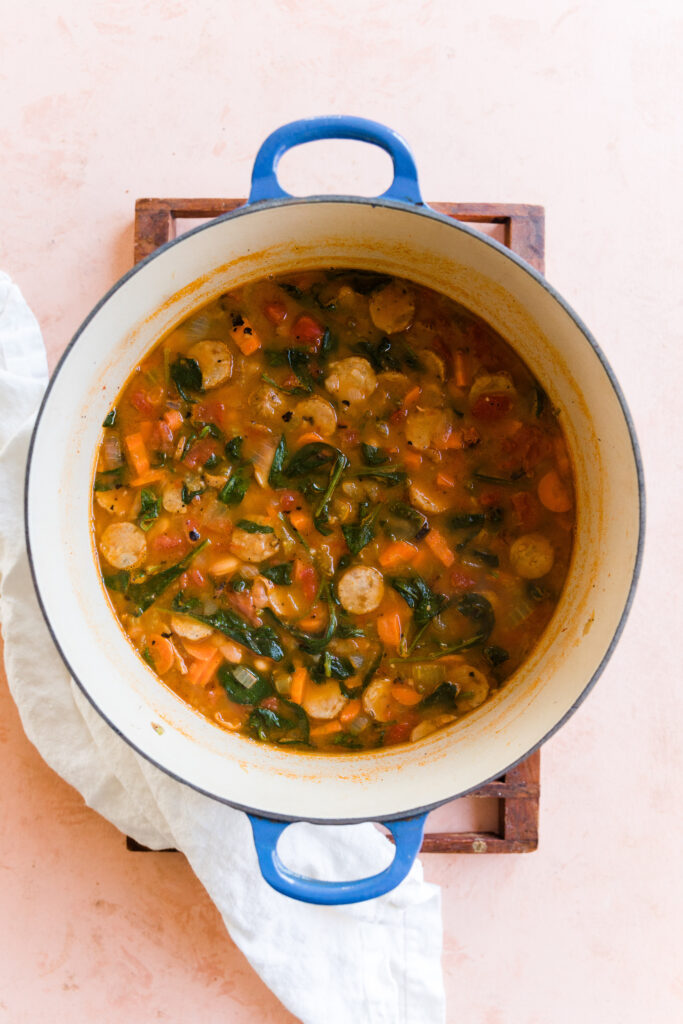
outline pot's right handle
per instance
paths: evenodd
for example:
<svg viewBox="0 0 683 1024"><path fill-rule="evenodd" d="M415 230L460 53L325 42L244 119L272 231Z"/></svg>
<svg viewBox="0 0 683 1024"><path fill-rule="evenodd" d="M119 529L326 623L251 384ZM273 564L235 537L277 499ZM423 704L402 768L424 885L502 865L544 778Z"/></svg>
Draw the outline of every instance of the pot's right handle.
<svg viewBox="0 0 683 1024"><path fill-rule="evenodd" d="M416 166L411 152L403 138L389 127L367 119L349 116L325 116L294 121L277 129L264 141L257 154L252 174L252 183L248 204L279 198L291 198L290 194L283 190L277 179L277 167L282 156L290 149L303 143L325 139L353 139L370 143L384 149L393 160L394 178L389 188L377 198L397 200L417 205L423 205L418 183Z"/></svg>

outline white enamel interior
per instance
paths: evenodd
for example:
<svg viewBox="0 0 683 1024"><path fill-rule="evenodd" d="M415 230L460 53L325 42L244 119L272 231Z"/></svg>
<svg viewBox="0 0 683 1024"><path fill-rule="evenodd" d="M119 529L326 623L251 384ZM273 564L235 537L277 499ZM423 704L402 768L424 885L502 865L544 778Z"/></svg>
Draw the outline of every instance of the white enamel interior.
<svg viewBox="0 0 683 1024"><path fill-rule="evenodd" d="M116 730L163 769L211 795L270 815L319 820L378 818L437 803L475 787L524 756L555 728L580 698L605 657L625 607L634 570L640 526L637 471L629 429L608 374L580 328L562 306L529 272L479 237L453 224L401 208L332 199L268 206L215 223L165 249L116 288L87 322L58 369L36 431L28 481L28 531L35 577L48 622L73 674L93 703ZM557 611L534 654L493 699L458 725L415 744L362 755L318 756L272 748L213 727L167 690L138 658L114 618L95 564L90 517L90 487L102 420L135 364L160 336L198 306L245 280L295 268L347 265L399 274L441 291L481 315L511 343L541 381L560 413L576 470L578 529L572 568Z"/></svg>

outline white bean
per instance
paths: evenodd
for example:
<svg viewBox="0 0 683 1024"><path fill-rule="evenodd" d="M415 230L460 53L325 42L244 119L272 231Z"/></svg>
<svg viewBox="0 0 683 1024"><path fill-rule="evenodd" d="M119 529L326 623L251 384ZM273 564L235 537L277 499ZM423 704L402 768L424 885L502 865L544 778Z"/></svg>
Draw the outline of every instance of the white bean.
<svg viewBox="0 0 683 1024"><path fill-rule="evenodd" d="M448 724L456 720L455 716L447 714L442 714L429 719L424 720L414 727L410 735L411 742L415 742L434 732Z"/></svg>
<svg viewBox="0 0 683 1024"><path fill-rule="evenodd" d="M200 641L212 635L213 629L205 623L199 622L185 616L173 615L170 620L171 628L175 634L190 641Z"/></svg>

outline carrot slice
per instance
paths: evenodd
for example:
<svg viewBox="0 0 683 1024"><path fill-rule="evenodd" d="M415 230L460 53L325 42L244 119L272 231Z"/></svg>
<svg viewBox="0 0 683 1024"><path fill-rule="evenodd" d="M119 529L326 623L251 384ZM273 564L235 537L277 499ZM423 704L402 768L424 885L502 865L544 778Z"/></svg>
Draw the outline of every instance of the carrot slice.
<svg viewBox="0 0 683 1024"><path fill-rule="evenodd" d="M453 488L455 485L455 479L442 472L437 473L436 481L438 486L446 488Z"/></svg>
<svg viewBox="0 0 683 1024"><path fill-rule="evenodd" d="M382 551L379 556L378 561L383 568L394 568L405 562L411 562L417 553L417 547L406 541L397 541L388 544Z"/></svg>
<svg viewBox="0 0 683 1024"><path fill-rule="evenodd" d="M305 667L301 666L294 671L292 678L292 682L289 699L294 703L301 704L303 700L307 683L309 678L308 673Z"/></svg>
<svg viewBox="0 0 683 1024"><path fill-rule="evenodd" d="M213 657L205 660L195 659L190 666L188 670L187 677L190 682L197 686L204 686L212 677L221 662L221 656L217 648Z"/></svg>
<svg viewBox="0 0 683 1024"><path fill-rule="evenodd" d="M455 382L457 387L467 387L470 383L469 360L466 352L462 350L456 350L455 355Z"/></svg>
<svg viewBox="0 0 683 1024"><path fill-rule="evenodd" d="M150 470L150 465L145 443L141 432L126 435L123 440L126 453L132 468L136 475L140 477L145 475Z"/></svg>
<svg viewBox="0 0 683 1024"><path fill-rule="evenodd" d="M402 629L400 613L394 612L384 614L377 617L376 626L379 638L388 646L393 646L398 647L401 641Z"/></svg>
<svg viewBox="0 0 683 1024"><path fill-rule="evenodd" d="M455 556L443 535L437 530L432 528L426 536L425 541L428 546L433 553L442 563L446 567L450 567L455 560Z"/></svg>
<svg viewBox="0 0 683 1024"><path fill-rule="evenodd" d="M422 391L421 385L415 385L406 395L403 402L404 407L408 408L417 401Z"/></svg>
<svg viewBox="0 0 683 1024"><path fill-rule="evenodd" d="M336 734L342 731L342 727L339 721L333 720L314 727L310 729L310 735L313 737L322 737Z"/></svg>
<svg viewBox="0 0 683 1024"><path fill-rule="evenodd" d="M422 695L418 693L411 687L405 684L394 684L391 688L391 696L402 705L407 706L413 706L419 703L422 699Z"/></svg>
<svg viewBox="0 0 683 1024"><path fill-rule="evenodd" d="M290 520L295 529L302 533L310 532L313 526L313 522L312 517L303 511L294 509L290 514Z"/></svg>
<svg viewBox="0 0 683 1024"><path fill-rule="evenodd" d="M182 644L185 650L190 657L203 661L208 660L215 656L217 648L215 644L209 639L200 641L191 641L183 638Z"/></svg>
<svg viewBox="0 0 683 1024"><path fill-rule="evenodd" d="M143 475L135 478L130 481L130 486L141 487L151 483L157 482L165 478L166 474L166 471L162 469L157 469L155 470L150 470Z"/></svg>
<svg viewBox="0 0 683 1024"><path fill-rule="evenodd" d="M362 705L360 699L354 699L349 701L339 715L339 721L344 725L348 724L354 720L360 713L362 709Z"/></svg>
<svg viewBox="0 0 683 1024"><path fill-rule="evenodd" d="M419 469L422 463L422 457L418 452L406 451L403 457L403 461L408 468L413 471Z"/></svg>
<svg viewBox="0 0 683 1024"><path fill-rule="evenodd" d="M537 490L539 501L549 510L556 513L563 513L569 511L572 506L571 494L560 478L556 470L551 470L541 478Z"/></svg>
<svg viewBox="0 0 683 1024"><path fill-rule="evenodd" d="M170 670L173 665L175 658L175 650L171 642L160 634L153 634L149 636L147 648L154 664L154 669L159 675L163 675Z"/></svg>
<svg viewBox="0 0 683 1024"><path fill-rule="evenodd" d="M232 339L244 356L247 356L258 350L261 346L260 339L249 322L244 320L242 324L232 329L231 334Z"/></svg>
<svg viewBox="0 0 683 1024"><path fill-rule="evenodd" d="M315 431L308 431L300 435L297 439L297 445L302 446L309 443L320 442L324 441L323 437Z"/></svg>
<svg viewBox="0 0 683 1024"><path fill-rule="evenodd" d="M170 428L174 432L180 428L184 422L182 414L177 409L167 409L164 413L163 417Z"/></svg>

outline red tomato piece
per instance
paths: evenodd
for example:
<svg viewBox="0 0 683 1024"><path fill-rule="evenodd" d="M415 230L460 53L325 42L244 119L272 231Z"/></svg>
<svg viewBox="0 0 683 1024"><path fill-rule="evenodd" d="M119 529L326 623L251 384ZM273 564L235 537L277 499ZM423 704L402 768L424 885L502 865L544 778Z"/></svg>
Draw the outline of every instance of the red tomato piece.
<svg viewBox="0 0 683 1024"><path fill-rule="evenodd" d="M159 396L151 392L140 389L133 392L129 397L130 404L141 413L144 415L150 415L158 408L164 396Z"/></svg>
<svg viewBox="0 0 683 1024"><path fill-rule="evenodd" d="M288 315L286 306L282 302L275 301L264 304L264 313L267 319L272 323L277 325L285 321Z"/></svg>
<svg viewBox="0 0 683 1024"><path fill-rule="evenodd" d="M189 546L187 540L179 534L159 534L151 540L149 545L152 550L158 553L168 554L173 553L180 553L181 549L187 549Z"/></svg>
<svg viewBox="0 0 683 1024"><path fill-rule="evenodd" d="M307 565L297 557L294 563L294 580L301 585L304 598L311 603L314 599L317 591L317 579L316 572L313 566Z"/></svg>
<svg viewBox="0 0 683 1024"><path fill-rule="evenodd" d="M194 442L188 453L184 456L183 461L184 465L193 469L204 465L212 454L217 454L217 445L215 439L209 438L205 438Z"/></svg>
<svg viewBox="0 0 683 1024"><path fill-rule="evenodd" d="M312 317L306 314L301 314L294 323L293 334L295 340L310 347L315 351L319 348L324 334L324 327L316 320Z"/></svg>
<svg viewBox="0 0 683 1024"><path fill-rule="evenodd" d="M483 421L496 421L502 419L509 414L512 405L512 401L509 395L503 392L495 392L481 395L475 402L471 410L473 416Z"/></svg>
<svg viewBox="0 0 683 1024"><path fill-rule="evenodd" d="M463 573L459 570L453 570L450 575L450 581L452 586L458 589L466 590L476 586L476 580Z"/></svg>
<svg viewBox="0 0 683 1024"><path fill-rule="evenodd" d="M211 400L204 403L197 404L194 408L193 420L197 423L212 423L221 428L224 419L225 407L224 403L216 400Z"/></svg>
<svg viewBox="0 0 683 1024"><path fill-rule="evenodd" d="M299 499L296 493L291 491L285 491L280 497L279 505L282 511L290 511L295 508Z"/></svg>
<svg viewBox="0 0 683 1024"><path fill-rule="evenodd" d="M160 448L168 451L173 444L173 432L168 424L165 420L158 420L155 426L155 432Z"/></svg>
<svg viewBox="0 0 683 1024"><path fill-rule="evenodd" d="M512 495L511 502L519 526L526 530L534 529L539 523L541 515L541 509L538 501L532 493L528 492L518 492Z"/></svg>
<svg viewBox="0 0 683 1024"><path fill-rule="evenodd" d="M235 593L237 592L229 592L226 595L230 604L253 625L257 625L259 621L254 608L254 604L251 595L247 592Z"/></svg>
<svg viewBox="0 0 683 1024"><path fill-rule="evenodd" d="M265 697L260 703L260 706L275 712L278 710L279 705L278 698L275 696Z"/></svg>
<svg viewBox="0 0 683 1024"><path fill-rule="evenodd" d="M412 730L419 721L419 716L412 714L400 720L388 728L384 736L384 746L394 745L408 740Z"/></svg>
<svg viewBox="0 0 683 1024"><path fill-rule="evenodd" d="M510 437L505 439L502 444L502 450L512 457L505 464L505 468L515 468L521 466L526 472L530 472L543 460L549 457L552 452L552 441L540 427L534 424L524 424Z"/></svg>
<svg viewBox="0 0 683 1024"><path fill-rule="evenodd" d="M394 424L398 424L402 422L406 419L408 413L408 409L403 406L393 412L389 417L389 422Z"/></svg>
<svg viewBox="0 0 683 1024"><path fill-rule="evenodd" d="M482 493L479 497L479 501L484 509L500 507L503 502L503 493L499 490L490 490Z"/></svg>

